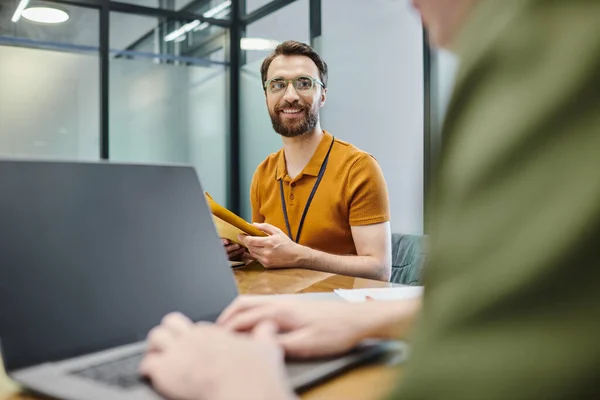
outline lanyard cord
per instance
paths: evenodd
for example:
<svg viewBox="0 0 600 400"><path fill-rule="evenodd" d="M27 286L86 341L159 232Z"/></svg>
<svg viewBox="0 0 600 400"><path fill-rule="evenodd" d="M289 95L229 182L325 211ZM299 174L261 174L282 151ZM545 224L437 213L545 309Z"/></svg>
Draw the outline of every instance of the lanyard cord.
<svg viewBox="0 0 600 400"><path fill-rule="evenodd" d="M287 210L283 186L283 179L279 179L280 189L280 193L282 205L286 227L288 232L288 236L297 243L299 243L300 236L304 222L306 216L313 198L320 183L323 177L328 161L331 150L335 141L334 137L325 158L320 168L317 179L314 185L306 204L299 224L295 240L292 235Z"/></svg>

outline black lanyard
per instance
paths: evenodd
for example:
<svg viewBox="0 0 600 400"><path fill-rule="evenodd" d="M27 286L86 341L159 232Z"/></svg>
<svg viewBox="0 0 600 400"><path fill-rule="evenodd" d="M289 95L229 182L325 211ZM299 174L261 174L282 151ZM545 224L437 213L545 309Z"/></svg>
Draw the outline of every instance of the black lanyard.
<svg viewBox="0 0 600 400"><path fill-rule="evenodd" d="M288 232L288 236L298 244L303 225L306 216L313 198L320 183L324 174L328 161L329 156L332 148L336 138L333 138L325 158L320 168L317 179L315 183L305 206L298 228L297 234L295 240L292 235L286 205L284 192L283 185L283 178L279 180L280 188L280 192L282 205L286 226Z"/></svg>

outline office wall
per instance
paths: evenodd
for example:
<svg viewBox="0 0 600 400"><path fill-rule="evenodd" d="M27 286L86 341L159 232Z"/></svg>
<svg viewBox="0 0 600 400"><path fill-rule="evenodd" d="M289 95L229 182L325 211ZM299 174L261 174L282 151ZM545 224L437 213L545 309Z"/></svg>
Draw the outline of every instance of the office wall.
<svg viewBox="0 0 600 400"><path fill-rule="evenodd" d="M430 180L434 180L439 167L440 154L443 142L443 127L448 106L453 92L455 80L455 76L458 70L459 62L457 58L451 53L446 50L430 50L431 57L430 92L431 92L430 125ZM434 188L430 188L429 196L435 197Z"/></svg>
<svg viewBox="0 0 600 400"><path fill-rule="evenodd" d="M99 61L97 55L64 53L5 46L0 46L0 155L7 156L85 160L99 159L99 98L98 71Z"/></svg>
<svg viewBox="0 0 600 400"><path fill-rule="evenodd" d="M273 0L247 0L245 1L246 5L246 13L250 13L256 10L261 7L266 5L272 1Z"/></svg>
<svg viewBox="0 0 600 400"><path fill-rule="evenodd" d="M434 107L435 128L441 130L449 102L454 88L455 78L458 71L459 63L459 59L450 52L445 50L436 50L434 54L432 66L432 100L435 102Z"/></svg>
<svg viewBox="0 0 600 400"><path fill-rule="evenodd" d="M328 99L322 113L322 126L340 138L350 142L375 156L383 170L388 185L392 214L391 225L394 232L422 234L423 230L423 54L422 28L420 20L407 1L374 0L367 2L363 0L322 0L323 33L316 46L329 65L330 71ZM345 12L340 13L341 6Z"/></svg>

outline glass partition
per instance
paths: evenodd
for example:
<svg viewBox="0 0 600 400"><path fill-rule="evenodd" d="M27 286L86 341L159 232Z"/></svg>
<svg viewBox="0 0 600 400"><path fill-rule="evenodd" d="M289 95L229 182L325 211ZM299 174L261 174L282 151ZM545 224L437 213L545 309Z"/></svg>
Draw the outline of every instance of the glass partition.
<svg viewBox="0 0 600 400"><path fill-rule="evenodd" d="M99 159L99 101L98 10L73 6L59 6L69 19L59 24L43 24L29 20L23 16L13 22L13 17L19 1L5 1L0 6L0 154L4 156L31 157L89 160Z"/></svg>
<svg viewBox="0 0 600 400"><path fill-rule="evenodd" d="M219 202L226 203L226 144L228 128L227 77L228 68L224 61L199 58L188 54L179 42L166 42L165 38L177 23L159 20L150 17L111 13L111 28L115 27L114 23L133 28L113 30L123 32L116 49L111 42L110 79L110 157L111 161L151 163L179 163L195 165L204 188ZM222 57L226 34L222 28L212 27L194 34L197 54L209 55L219 51ZM125 41L125 33L131 34ZM136 36L143 40L133 40Z"/></svg>

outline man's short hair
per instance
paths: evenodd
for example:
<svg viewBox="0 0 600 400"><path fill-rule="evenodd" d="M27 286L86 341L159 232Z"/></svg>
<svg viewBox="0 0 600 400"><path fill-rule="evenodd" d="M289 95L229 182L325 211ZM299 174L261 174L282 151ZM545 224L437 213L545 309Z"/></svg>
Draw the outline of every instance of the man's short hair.
<svg viewBox="0 0 600 400"><path fill-rule="evenodd" d="M268 55L263 62L261 68L261 73L263 89L267 79L267 74L270 64L276 57L281 55L285 56L298 55L305 56L309 58L315 63L319 70L321 83L323 83L323 87L327 87L328 71L328 67L326 63L314 49L307 44L291 40L289 40L282 43L275 48L273 52Z"/></svg>

